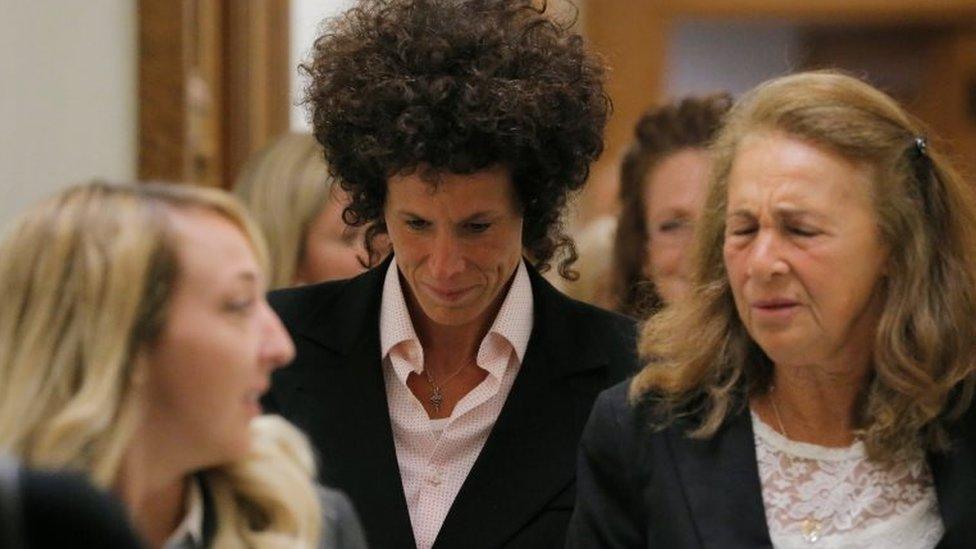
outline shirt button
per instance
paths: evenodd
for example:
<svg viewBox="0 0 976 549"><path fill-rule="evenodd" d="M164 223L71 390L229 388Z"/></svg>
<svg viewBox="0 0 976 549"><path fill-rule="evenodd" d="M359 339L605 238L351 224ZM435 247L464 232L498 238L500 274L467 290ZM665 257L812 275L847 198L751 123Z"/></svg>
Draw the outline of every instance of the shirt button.
<svg viewBox="0 0 976 549"><path fill-rule="evenodd" d="M432 485L436 486L440 485L443 481L443 476L438 470L433 470L428 473L427 478L427 482Z"/></svg>

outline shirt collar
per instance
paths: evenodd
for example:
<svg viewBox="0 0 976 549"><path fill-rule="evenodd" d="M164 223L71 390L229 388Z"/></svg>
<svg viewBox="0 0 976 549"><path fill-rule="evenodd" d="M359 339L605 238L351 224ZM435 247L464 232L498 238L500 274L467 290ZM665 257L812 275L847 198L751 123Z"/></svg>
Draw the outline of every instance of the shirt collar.
<svg viewBox="0 0 976 549"><path fill-rule="evenodd" d="M477 360L480 367L486 367L490 373L499 377L502 372L493 372L485 358L486 342L491 335L499 336L512 347L520 364L524 358L533 324L533 294L524 259L519 263L512 283L500 309L479 348ZM395 255L387 270L384 282L380 313L380 333L382 358L386 358L394 347L403 342L412 342L411 348L407 352L420 353L413 362L415 371L419 374L423 366L423 353L408 310L400 281Z"/></svg>
<svg viewBox="0 0 976 549"><path fill-rule="evenodd" d="M163 545L164 549L180 547L202 547L204 543L203 534L203 497L197 476L190 476L184 502L185 515L181 522Z"/></svg>

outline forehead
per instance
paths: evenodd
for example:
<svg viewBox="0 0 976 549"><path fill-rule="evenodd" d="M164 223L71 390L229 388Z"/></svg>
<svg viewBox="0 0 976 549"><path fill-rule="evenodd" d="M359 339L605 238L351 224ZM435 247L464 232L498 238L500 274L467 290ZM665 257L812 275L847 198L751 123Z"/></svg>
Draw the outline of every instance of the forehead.
<svg viewBox="0 0 976 549"><path fill-rule="evenodd" d="M516 205L514 185L508 170L502 167L495 167L470 174L460 174L445 172L429 175L418 169L412 173L395 175L389 178L387 188L387 208L395 210L409 210L413 213L423 213L429 215L439 213L451 216L463 216L467 213L486 212L506 213L514 210Z"/></svg>
<svg viewBox="0 0 976 549"><path fill-rule="evenodd" d="M666 156L647 174L644 197L649 211L683 207L688 208L694 207L703 196L707 181L710 165L710 155L705 149L687 148L675 152Z"/></svg>
<svg viewBox="0 0 976 549"><path fill-rule="evenodd" d="M251 244L240 228L226 217L216 212L201 208L172 209L171 220L181 272L180 278L186 283L213 284L225 283L228 279L247 273L253 276L257 276L259 269Z"/></svg>
<svg viewBox="0 0 976 549"><path fill-rule="evenodd" d="M867 165L855 163L821 146L780 132L762 132L746 135L738 146L729 176L729 207L768 204L791 205L839 213L850 207L869 207L873 183L873 171Z"/></svg>

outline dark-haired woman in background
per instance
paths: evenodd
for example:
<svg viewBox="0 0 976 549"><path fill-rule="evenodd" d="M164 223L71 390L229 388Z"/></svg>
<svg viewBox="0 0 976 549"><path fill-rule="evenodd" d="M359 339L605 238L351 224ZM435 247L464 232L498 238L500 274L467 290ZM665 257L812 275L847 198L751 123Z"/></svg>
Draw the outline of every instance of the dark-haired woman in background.
<svg viewBox="0 0 976 549"><path fill-rule="evenodd" d="M663 305L687 294L690 288L692 235L703 205L710 161L707 148L732 103L730 95L722 93L704 97L691 97L648 110L635 127L635 140L626 153L621 168L619 199L621 208L613 244L612 263L609 278L610 308L638 318L647 317Z"/></svg>
<svg viewBox="0 0 976 549"><path fill-rule="evenodd" d="M976 547L976 422L972 408L976 363L976 212L973 194L916 122L890 97L853 78L833 73L806 73L776 79L757 88L733 108L713 150L714 169L695 249L692 294L651 318L644 329L640 348L647 364L634 380L603 393L596 404L581 445L578 502L569 533L571 547L919 547Z"/></svg>

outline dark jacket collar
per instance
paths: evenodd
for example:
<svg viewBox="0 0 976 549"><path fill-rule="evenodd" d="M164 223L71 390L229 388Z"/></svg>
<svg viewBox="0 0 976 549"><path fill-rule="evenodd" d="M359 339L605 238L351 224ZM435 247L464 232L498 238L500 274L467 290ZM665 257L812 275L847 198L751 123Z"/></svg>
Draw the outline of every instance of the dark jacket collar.
<svg viewBox="0 0 976 549"><path fill-rule="evenodd" d="M703 547L770 547L771 543L766 522L751 418L748 407L741 398L723 426L712 438L704 440L690 439L686 434L693 424L691 419L678 420L668 428L666 438L676 472L681 482L698 539ZM932 472L945 532L939 548L967 548L976 546L976 466L976 414L971 410L967 417L952 426L953 445L948 453L930 453L927 458Z"/></svg>
<svg viewBox="0 0 976 549"><path fill-rule="evenodd" d="M337 302L322 304L294 328L298 333L328 348L348 356L364 334L375 332L378 337L379 323L379 312L385 275L393 259L392 253L381 264L354 278L344 282L346 286L339 295ZM593 326L580 327L570 324L575 317L569 312L579 305L559 292L526 259L526 264L533 293L534 322L529 347L535 344L552 350L558 366L548 363L538 366L551 371L551 375L560 376L598 367L608 361L606 349L598 345L575 345L566 339L565 335L575 333L577 337L598 339L609 334L580 332Z"/></svg>
<svg viewBox="0 0 976 549"><path fill-rule="evenodd" d="M667 441L677 476L680 480L692 519L696 527L696 536L703 547L771 547L765 515L751 420L748 407L740 401L719 431L710 439L690 439L686 433L694 426L691 419L679 419L667 431Z"/></svg>
<svg viewBox="0 0 976 549"><path fill-rule="evenodd" d="M575 478L575 447L595 394L616 381L599 369L608 362L607 347L620 347L624 322L589 322L596 314L607 315L561 295L529 264L528 270L533 292L534 322L524 361L507 400L477 460L459 492L439 534L436 547L478 546L493 547L502 545L554 501L565 499L567 517L573 501L570 489ZM292 384L303 392L292 411L313 426L330 421L327 410L355 410L349 421L331 427L331 438L312 436L318 445L330 444L333 454L345 464L345 488L360 506L385 517L363 517L373 542L412 538L398 467L382 377L379 336L379 312L384 278L392 257L377 267L330 290L329 298L289 325L295 334L341 355L341 359L321 368L308 365ZM377 539L376 523L386 524ZM328 406L322 406L321 398L332 399ZM305 295L305 302L315 299L314 295Z"/></svg>

